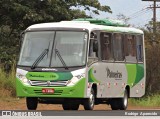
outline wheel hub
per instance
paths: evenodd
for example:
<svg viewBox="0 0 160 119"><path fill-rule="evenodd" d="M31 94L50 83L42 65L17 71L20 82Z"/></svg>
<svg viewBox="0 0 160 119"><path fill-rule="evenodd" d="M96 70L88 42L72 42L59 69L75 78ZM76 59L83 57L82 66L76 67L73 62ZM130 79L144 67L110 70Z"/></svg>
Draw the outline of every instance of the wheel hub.
<svg viewBox="0 0 160 119"><path fill-rule="evenodd" d="M93 106L94 104L94 97L92 93L90 95L90 105Z"/></svg>
<svg viewBox="0 0 160 119"><path fill-rule="evenodd" d="M124 100L124 106L126 107L128 102L127 97L127 95L125 93Z"/></svg>

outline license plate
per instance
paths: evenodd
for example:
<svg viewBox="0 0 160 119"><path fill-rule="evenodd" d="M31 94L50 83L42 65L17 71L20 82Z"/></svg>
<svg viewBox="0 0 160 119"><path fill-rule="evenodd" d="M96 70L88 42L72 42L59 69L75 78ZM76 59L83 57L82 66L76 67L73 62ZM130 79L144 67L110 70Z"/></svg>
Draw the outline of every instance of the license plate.
<svg viewBox="0 0 160 119"><path fill-rule="evenodd" d="M54 93L54 89L42 89L42 93L47 94L53 94Z"/></svg>

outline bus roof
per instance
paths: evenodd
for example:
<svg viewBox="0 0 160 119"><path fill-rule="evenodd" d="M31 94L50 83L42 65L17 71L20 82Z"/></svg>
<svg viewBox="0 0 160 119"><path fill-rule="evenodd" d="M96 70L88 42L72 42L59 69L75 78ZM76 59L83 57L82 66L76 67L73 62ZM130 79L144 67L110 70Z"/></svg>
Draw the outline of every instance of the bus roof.
<svg viewBox="0 0 160 119"><path fill-rule="evenodd" d="M93 24L101 25L110 26L116 26L123 27L127 27L127 25L123 22L119 20L105 19L100 19L86 18L81 18L77 19L73 19L73 21L88 21Z"/></svg>
<svg viewBox="0 0 160 119"><path fill-rule="evenodd" d="M88 21L61 21L61 22L45 23L38 24L32 25L26 29L28 30L35 29L39 30L37 29L44 29L48 28L46 29L62 28L68 28L72 29L73 28L86 29L90 31L95 30L102 30L110 32L119 32L130 33L143 34L143 31L135 28L127 27L115 26L117 27L113 26L109 26L101 25L93 24Z"/></svg>

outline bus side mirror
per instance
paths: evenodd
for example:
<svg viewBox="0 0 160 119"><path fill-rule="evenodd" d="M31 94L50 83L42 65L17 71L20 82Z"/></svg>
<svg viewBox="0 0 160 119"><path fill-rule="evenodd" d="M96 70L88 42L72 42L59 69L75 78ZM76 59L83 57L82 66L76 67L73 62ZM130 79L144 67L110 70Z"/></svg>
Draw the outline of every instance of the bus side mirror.
<svg viewBox="0 0 160 119"><path fill-rule="evenodd" d="M94 40L93 45L93 52L98 52L98 41L96 40Z"/></svg>
<svg viewBox="0 0 160 119"><path fill-rule="evenodd" d="M24 39L25 31L24 31L20 33L20 42L22 45L22 43Z"/></svg>
<svg viewBox="0 0 160 119"><path fill-rule="evenodd" d="M19 42L19 52L22 45L24 37L25 31L24 31L20 33Z"/></svg>
<svg viewBox="0 0 160 119"><path fill-rule="evenodd" d="M26 31L24 31L20 33L20 41L23 41L24 36L25 32Z"/></svg>

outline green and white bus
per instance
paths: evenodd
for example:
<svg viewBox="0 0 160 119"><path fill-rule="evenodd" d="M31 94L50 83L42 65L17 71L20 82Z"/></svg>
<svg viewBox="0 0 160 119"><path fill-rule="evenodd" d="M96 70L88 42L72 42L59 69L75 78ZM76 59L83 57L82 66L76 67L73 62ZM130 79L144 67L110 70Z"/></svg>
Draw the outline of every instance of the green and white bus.
<svg viewBox="0 0 160 119"><path fill-rule="evenodd" d="M146 68L145 61L145 53L143 31L133 28L128 27L118 22L105 19L98 20L96 19L78 19L71 21L65 21L53 23L48 23L36 24L29 27L24 31L24 35L22 39L23 42L19 59L17 66L16 77L16 88L18 97L26 97L26 104L28 109L36 111L38 103L53 104L62 104L63 110L78 110L80 104L83 104L85 110L93 110L95 104L106 104L111 105L112 110L126 110L128 103L128 98L133 97L142 97L145 93Z"/></svg>

